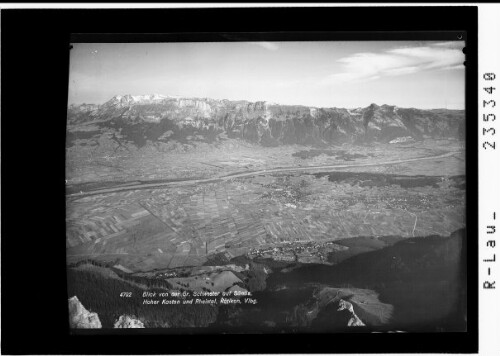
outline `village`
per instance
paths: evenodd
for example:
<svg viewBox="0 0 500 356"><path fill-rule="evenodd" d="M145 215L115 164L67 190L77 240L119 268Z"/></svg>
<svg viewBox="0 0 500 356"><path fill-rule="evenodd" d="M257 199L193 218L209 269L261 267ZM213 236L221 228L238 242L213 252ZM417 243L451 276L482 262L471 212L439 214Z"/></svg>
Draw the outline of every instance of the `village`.
<svg viewBox="0 0 500 356"><path fill-rule="evenodd" d="M252 248L248 254L249 258L269 258L278 261L288 262L317 263L326 263L328 259L328 254L334 251L340 251L347 250L348 247L337 244L332 241L322 242L314 242L310 241L304 242L297 241L295 242L286 242L278 246L272 246L260 249L258 248Z"/></svg>

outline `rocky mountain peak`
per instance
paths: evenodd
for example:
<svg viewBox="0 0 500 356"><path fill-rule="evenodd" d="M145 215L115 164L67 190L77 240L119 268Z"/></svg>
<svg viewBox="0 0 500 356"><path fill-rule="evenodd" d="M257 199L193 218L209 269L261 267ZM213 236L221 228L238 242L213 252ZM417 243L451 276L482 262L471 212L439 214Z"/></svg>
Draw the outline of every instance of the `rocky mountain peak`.
<svg viewBox="0 0 500 356"><path fill-rule="evenodd" d="M211 143L220 133L223 137L238 138L268 146L293 144L314 145L379 142L386 143L398 143L400 138L410 138L414 140L420 140L431 137L460 139L464 137L465 119L464 110L425 110L400 108L385 104L381 106L374 103L364 108L349 109L335 108L318 108L299 105L282 105L264 101L253 102L241 100L236 101L205 98L193 98L169 96L155 93L143 95L117 95L102 105L93 105L69 106L68 111L68 124L73 127L95 123L103 130L118 130L126 141L141 147L149 142L153 143L165 138L164 132L174 132L168 140L184 140L194 136Z"/></svg>

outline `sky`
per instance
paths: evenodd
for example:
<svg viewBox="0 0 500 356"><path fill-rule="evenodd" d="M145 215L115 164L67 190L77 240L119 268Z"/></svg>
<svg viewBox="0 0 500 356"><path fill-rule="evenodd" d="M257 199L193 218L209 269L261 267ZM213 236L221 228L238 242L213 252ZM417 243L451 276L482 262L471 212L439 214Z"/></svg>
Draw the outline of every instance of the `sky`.
<svg viewBox="0 0 500 356"><path fill-rule="evenodd" d="M318 42L235 42L193 43L125 43L73 44L70 61L69 104L93 103L98 104L104 103L116 95L130 95L157 94L219 99L261 101L319 107L337 107L348 108L365 107L373 103L425 109L436 108L465 109L465 57L461 50L465 45L463 41L366 41L341 42L337 41Z"/></svg>

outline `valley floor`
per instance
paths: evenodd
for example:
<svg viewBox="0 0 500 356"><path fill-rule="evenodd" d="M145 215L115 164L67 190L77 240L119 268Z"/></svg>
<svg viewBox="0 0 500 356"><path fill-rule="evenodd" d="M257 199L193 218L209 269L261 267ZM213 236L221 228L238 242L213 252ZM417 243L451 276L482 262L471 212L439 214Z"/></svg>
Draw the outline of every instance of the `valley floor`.
<svg viewBox="0 0 500 356"><path fill-rule="evenodd" d="M370 150L365 147L343 147L341 157L347 153L360 155L351 161L340 160L323 152L317 155L314 149L290 152L279 166L271 159L251 168L276 170L259 174L234 174L231 178L211 180L196 184L192 182L176 182L167 186L133 190L132 186L125 190L81 197L77 194L69 195L67 200L67 253L69 262L90 258L102 260L119 257L120 264L132 271L202 265L215 256L223 255L228 259L242 255L267 255L277 259L316 263L328 263L328 257L332 250L331 242L351 237L392 235L404 237L422 236L435 234L444 236L465 225L464 158L458 143L434 141L425 145L421 143L377 146ZM296 167L318 166L334 162L344 168L285 171L275 168L287 166L292 162L299 162ZM237 159L248 154L245 150L234 150L230 156L235 164L241 165L247 161ZM210 177L212 178L242 171L240 166L223 169ZM188 155L177 163L186 162L185 167L191 169L194 175L206 175L206 171L196 172ZM266 160L293 148L280 147L269 151ZM303 151L314 157L298 158L292 154ZM220 155L216 160L204 163L218 165L226 159ZM418 159L436 154L440 156L429 159ZM400 163L383 164L391 159Z"/></svg>
<svg viewBox="0 0 500 356"><path fill-rule="evenodd" d="M299 145L287 145L275 147L264 147L235 139L227 139L214 144L208 144L201 142L194 142L190 145L184 145L182 150L175 149L165 152L151 144L139 149L132 145L128 148L114 147L107 141L97 146L81 145L68 148L66 176L68 187L80 184L98 184L109 183L177 179L202 179L222 177L232 174L275 169L282 167L298 167L375 164L386 162L413 159L463 151L463 142L446 139L394 144L375 144L366 146L346 144L338 147L316 148ZM419 165L416 172L410 164L395 168L404 174L427 174L432 175L439 171L439 165L431 165L426 169ZM446 170L447 174L463 174L463 166L452 160ZM458 159L464 159L458 155Z"/></svg>

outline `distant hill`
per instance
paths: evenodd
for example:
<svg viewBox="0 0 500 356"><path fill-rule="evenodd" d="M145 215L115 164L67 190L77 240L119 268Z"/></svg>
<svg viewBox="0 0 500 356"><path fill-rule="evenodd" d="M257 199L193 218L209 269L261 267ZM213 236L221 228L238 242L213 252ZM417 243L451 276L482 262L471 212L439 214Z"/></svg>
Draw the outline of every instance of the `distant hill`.
<svg viewBox="0 0 500 356"><path fill-rule="evenodd" d="M185 98L154 94L137 96L127 95L114 97L102 105L86 104L68 106L68 129L67 146L69 147L89 139L104 136L124 146L133 145L140 148L149 144L164 143L174 140L181 143L192 141L213 142L225 138L239 138L266 146L274 146L290 144L319 145L338 144L343 143L398 142L428 138L447 138L464 139L465 115L464 110L448 110L444 109L424 110L372 104L365 108L348 109L340 108L319 108L296 105L282 105L266 102L233 101L204 98Z"/></svg>

